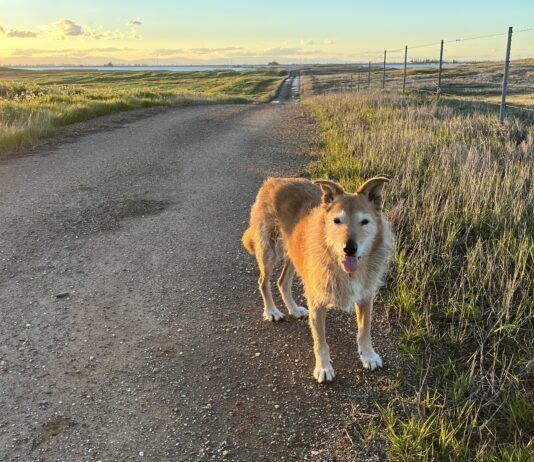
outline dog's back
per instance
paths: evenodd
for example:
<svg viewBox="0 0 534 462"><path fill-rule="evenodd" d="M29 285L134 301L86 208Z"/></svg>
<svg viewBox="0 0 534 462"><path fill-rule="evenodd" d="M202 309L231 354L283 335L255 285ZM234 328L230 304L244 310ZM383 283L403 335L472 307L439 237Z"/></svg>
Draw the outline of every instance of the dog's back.
<svg viewBox="0 0 534 462"><path fill-rule="evenodd" d="M245 232L242 240L244 246L249 253L254 253L258 242L274 246L277 237L281 234L291 234L292 230L303 216L310 212L310 210L320 204L322 195L321 189L308 180L300 178L269 178L264 183L259 191L255 202L251 209L250 226Z"/></svg>

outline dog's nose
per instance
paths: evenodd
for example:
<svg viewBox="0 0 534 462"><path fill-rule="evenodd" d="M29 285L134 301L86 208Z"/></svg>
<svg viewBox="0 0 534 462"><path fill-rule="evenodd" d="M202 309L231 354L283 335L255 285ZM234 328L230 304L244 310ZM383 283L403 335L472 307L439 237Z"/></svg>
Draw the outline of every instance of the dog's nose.
<svg viewBox="0 0 534 462"><path fill-rule="evenodd" d="M357 251L357 246L356 242L352 239L347 240L347 241L343 250L347 256L355 256Z"/></svg>

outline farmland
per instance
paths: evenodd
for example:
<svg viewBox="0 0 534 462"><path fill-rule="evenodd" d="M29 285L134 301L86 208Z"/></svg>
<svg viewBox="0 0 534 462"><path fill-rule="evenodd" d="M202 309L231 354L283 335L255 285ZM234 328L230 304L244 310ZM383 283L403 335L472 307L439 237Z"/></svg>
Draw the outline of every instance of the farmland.
<svg viewBox="0 0 534 462"><path fill-rule="evenodd" d="M175 106L193 104L205 104L227 102L242 103L266 100L283 80L285 72L276 70L258 70L238 72L227 70L190 72L102 71L73 70L69 71L30 71L2 69L0 73L0 153L21 148L30 145L43 137L50 136L63 126L113 112L152 106Z"/></svg>

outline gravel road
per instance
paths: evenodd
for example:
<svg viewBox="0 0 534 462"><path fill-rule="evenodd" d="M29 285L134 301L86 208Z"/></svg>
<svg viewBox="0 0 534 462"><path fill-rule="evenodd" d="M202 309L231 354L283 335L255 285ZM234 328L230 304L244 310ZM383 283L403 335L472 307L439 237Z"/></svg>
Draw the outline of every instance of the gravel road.
<svg viewBox="0 0 534 462"><path fill-rule="evenodd" d="M312 378L313 356L307 322L291 319L275 324L262 322L255 263L239 243L256 191L267 175L301 175L308 160L304 157L313 128L295 103L279 104L201 106L171 109L150 109L107 116L73 127L29 153L0 163L0 461L175 461L218 460L253 461L333 460L346 433L342 422L356 408L371 413L371 400L380 398L381 386L396 372L390 367L376 374L363 371L357 358L355 320L338 312L329 319L330 347L336 366L336 383L320 387ZM385 339L389 324L383 316L378 321L382 333L375 342L387 365L394 356Z"/></svg>

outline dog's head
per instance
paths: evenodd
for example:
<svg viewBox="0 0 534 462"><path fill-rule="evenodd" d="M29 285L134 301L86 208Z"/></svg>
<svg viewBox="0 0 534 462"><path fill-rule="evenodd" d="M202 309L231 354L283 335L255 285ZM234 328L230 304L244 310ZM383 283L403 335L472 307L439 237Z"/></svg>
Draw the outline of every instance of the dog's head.
<svg viewBox="0 0 534 462"><path fill-rule="evenodd" d="M322 204L325 217L325 239L327 245L342 268L347 273L354 273L358 268L359 264L366 256L372 248L374 242L381 231L382 223L381 219L382 209L382 192L384 184L390 180L385 177L375 177L362 184L354 194L345 192L339 184L328 180L318 180L314 182L321 187L323 193Z"/></svg>

